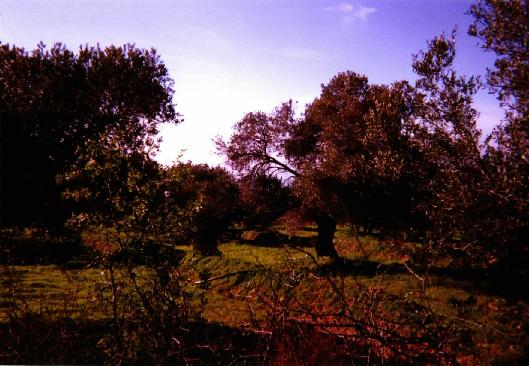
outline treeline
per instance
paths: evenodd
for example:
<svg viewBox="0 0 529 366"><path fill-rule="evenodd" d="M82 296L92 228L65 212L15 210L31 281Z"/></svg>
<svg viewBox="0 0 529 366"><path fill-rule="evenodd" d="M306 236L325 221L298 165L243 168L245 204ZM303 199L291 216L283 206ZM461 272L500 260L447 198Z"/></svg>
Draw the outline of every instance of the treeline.
<svg viewBox="0 0 529 366"><path fill-rule="evenodd" d="M38 226L58 235L73 235L89 228L110 228L119 239L123 232L135 233L135 240L191 241L202 254L215 254L219 238L234 222L263 226L282 216L294 230L297 223L309 220L318 224L317 255L338 257L332 241L337 223L349 223L356 232L379 233L394 247L424 264L445 257L457 264L487 267L495 263L522 266L529 253L528 166L529 161L527 2L480 1L469 10L475 20L468 33L481 39L483 49L497 53L497 59L484 84L479 78L459 75L453 66L455 56L455 34L438 36L428 43L428 48L414 56L412 67L418 77L416 82L398 81L388 85L370 84L367 77L350 71L338 74L322 87L321 93L298 117L293 102L285 102L272 113L252 112L235 124L232 137L216 142L230 170L190 164L162 167L152 159L160 141L156 140L159 124L180 122L173 100L173 83L157 53L127 45L120 47L82 47L77 54L58 44L48 50L41 44L32 52L7 44L0 45L0 91L1 155L0 218L2 227ZM496 92L506 115L482 144L472 97L485 85Z"/></svg>

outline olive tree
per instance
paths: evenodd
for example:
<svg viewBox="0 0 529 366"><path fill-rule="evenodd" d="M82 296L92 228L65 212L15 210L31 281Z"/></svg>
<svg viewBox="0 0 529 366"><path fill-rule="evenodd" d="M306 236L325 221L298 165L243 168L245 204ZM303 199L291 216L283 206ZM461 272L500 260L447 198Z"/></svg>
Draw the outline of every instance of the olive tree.
<svg viewBox="0 0 529 366"><path fill-rule="evenodd" d="M476 220L481 223L481 227L486 226L489 230L480 230L477 223L473 231L477 239L484 243L484 250L505 265L516 268L524 268L529 254L529 247L526 239L529 234L529 107L529 3L525 0L502 1L498 0L480 0L470 8L469 12L475 19L469 30L469 34L478 37L484 49L497 55L494 67L488 70L487 82L491 90L495 92L505 111L505 116L488 138L484 157L485 169L484 178L480 185L474 212L478 213Z"/></svg>
<svg viewBox="0 0 529 366"><path fill-rule="evenodd" d="M383 231L393 226L400 226L408 213L406 172L409 136L407 135L411 106L411 88L405 81L387 85L369 84L367 77L351 72L345 72L337 75L326 85L322 87L321 95L308 105L303 120L296 126L294 138L289 141L288 148L291 155L303 162L303 170L313 183L322 188L314 191L327 196L317 198L313 205L320 201L320 212L327 208L326 216L329 223L339 220L347 220L355 226L374 227Z"/></svg>
<svg viewBox="0 0 529 366"><path fill-rule="evenodd" d="M61 199L61 187L57 186L56 176L70 170L70 166L93 145L119 147L126 154L156 147L156 137L160 123L175 123L179 120L172 101L172 81L165 66L155 51L137 48L133 45L111 46L105 48L84 46L76 53L59 43L48 49L41 43L33 52L7 44L0 44L0 165L7 174L2 174L0 189L1 210L0 215L1 223L8 225L40 224L48 226L60 226L69 213Z"/></svg>
<svg viewBox="0 0 529 366"><path fill-rule="evenodd" d="M226 233L230 225L241 217L241 209L239 201L239 190L235 179L223 169L219 167L210 167L206 165L197 165L182 163L167 169L168 183L165 195L167 199L167 210L177 212L176 232L181 240L190 240L196 253L203 255L215 255L220 254L217 247L222 234Z"/></svg>
<svg viewBox="0 0 529 366"><path fill-rule="evenodd" d="M477 127L477 118L478 114L473 105L473 97L481 85L479 78L459 75L453 67L456 54L455 49L455 32L451 36L441 35L428 42L428 49L414 56L413 69L419 75L414 92L413 117L414 122L413 137L411 141L412 157L410 176L414 177L416 190L415 196L415 211L424 219L410 227L413 239L422 244L422 253L431 259L438 255L461 256L466 257L479 256L481 252L472 250L478 244L465 228L470 221L476 190L483 178L483 161L481 156L480 131Z"/></svg>
<svg viewBox="0 0 529 366"><path fill-rule="evenodd" d="M281 217L288 210L290 203L290 191L289 187L284 185L280 178L273 176L262 174L250 175L244 176L238 180L240 195L242 214L242 221L249 227L256 227L265 228Z"/></svg>
<svg viewBox="0 0 529 366"><path fill-rule="evenodd" d="M348 218L358 222L364 213L356 203L368 201L378 187L388 187L389 182L398 182L404 158L402 154L401 121L405 119L408 109L406 96L408 85L404 83L387 86L368 85L367 78L350 72L337 75L328 85L323 86L321 96L308 106L304 117L296 118L292 102L285 103L270 115L260 112L248 114L234 126L235 132L227 142L218 141L219 150L226 156L231 168L243 175L253 175L264 174L280 176L290 184L295 200L294 208L307 218L316 221L318 228L316 251L319 256L338 256L333 244L337 222Z"/></svg>

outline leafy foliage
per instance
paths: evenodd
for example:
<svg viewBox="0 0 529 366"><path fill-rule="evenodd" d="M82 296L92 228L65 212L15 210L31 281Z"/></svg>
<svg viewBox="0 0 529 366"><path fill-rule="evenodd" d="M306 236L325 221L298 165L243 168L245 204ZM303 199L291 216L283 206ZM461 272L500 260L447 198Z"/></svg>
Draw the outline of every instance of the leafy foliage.
<svg viewBox="0 0 529 366"><path fill-rule="evenodd" d="M321 95L308 105L304 120L297 125L295 136L289 143L288 147L291 154L304 161L303 170L309 178L304 187L314 186L320 189L312 189L313 195L300 186L305 201L322 211L328 209L328 214L339 220L346 219L356 225L367 227L376 225L378 229L388 229L392 220L396 225L407 213L407 197L402 198L406 185L404 177L409 137L405 135L411 107L410 86L403 81L390 86L380 85L370 85L366 77L351 72L337 74L327 85L322 86Z"/></svg>
<svg viewBox="0 0 529 366"><path fill-rule="evenodd" d="M474 22L469 29L469 34L478 37L482 42L482 47L486 50L494 52L497 56L495 63L495 69L489 70L488 79L490 87L497 92L501 101L507 106L526 116L529 111L529 87L528 83L529 77L529 8L527 0L514 0L510 1L494 0L479 0L476 4L472 5L469 12L474 18Z"/></svg>
<svg viewBox="0 0 529 366"><path fill-rule="evenodd" d="M528 40L529 18L529 5L525 0L507 1L483 0L472 6L469 13L476 19L468 32L481 40L483 48L496 54L495 68L488 72L488 84L497 94L500 101L506 110L505 119L493 132L489 137L484 158L486 173L483 181L479 187L479 198L475 203L474 210L480 214L481 225L486 225L490 230L475 229L476 239L483 243L492 254L504 264L512 268L523 268L529 255L529 247L526 239L529 234L529 223L528 219L529 205L529 82L529 44Z"/></svg>
<svg viewBox="0 0 529 366"><path fill-rule="evenodd" d="M411 224L412 236L423 244L423 253L432 258L449 253L454 256L462 255L471 257L480 254L470 249L472 240L467 234L467 227L470 222L469 211L474 197L476 184L480 182L484 175L481 157L480 132L477 128L477 111L472 107L473 97L481 85L478 78L459 76L453 68L455 57L455 31L450 38L443 34L429 42L429 49L414 56L413 68L419 76L414 94L414 118L415 126L413 131L412 148L415 158L411 166L410 175L414 177L416 189L415 195L417 212L425 219L423 227Z"/></svg>
<svg viewBox="0 0 529 366"><path fill-rule="evenodd" d="M34 348L42 358L59 349L80 347L70 339L81 333L102 352L61 356L52 360L146 364L188 363L217 351L214 335L228 334L204 322L208 300L218 300L214 307L238 300L237 309L248 306L248 334L223 349L231 351L249 339L254 346L253 355L227 356L232 363L250 357L259 362L304 364L354 362L453 364L487 364L524 357L527 336L526 294L529 224L528 1L481 0L469 10L476 20L468 32L482 40L485 49L495 52L498 58L486 81L507 111L503 120L482 145L472 98L481 87L480 78L461 76L455 70L455 33L436 37L414 57L412 67L419 77L414 85L402 80L389 85L370 84L367 77L348 71L334 76L300 117L290 100L269 113L251 112L236 124L230 140L216 142L239 181L222 168L188 163L165 168L152 161L158 124L179 121L172 102L172 83L154 50L140 50L131 45L104 48L82 47L76 55L58 43L48 50L41 44L32 52L0 43L0 160L4 173L0 188L0 225L60 226L69 214L68 227L76 229L96 253L75 248L52 261L47 257L73 243L52 240L46 230L34 230L47 240L32 252L49 251L42 263L91 261L94 292L86 295L96 302L101 321L68 318L84 311L77 302L78 289L68 289L60 317L39 298L39 311L32 311L21 291L25 269L0 266L0 280L5 297L0 306L8 311L9 323L0 324L1 339L10 339L0 358L19 361L44 361L29 357ZM242 220L249 225L267 225L286 212L284 223L314 220L317 225L316 255L338 257L333 241L338 223L348 221L353 230L339 232L341 254L349 253L352 258L315 259L312 250L278 253L279 249L242 247L234 242L221 248L227 255L217 258L219 242L232 223ZM390 264L373 261L357 235L360 228L388 235L401 251L395 254L386 242L376 242L372 251L391 253ZM10 248L26 242L8 237L23 231L11 228L1 231L6 263L30 264L26 250ZM298 245L311 242L312 232L292 240L284 234L270 235L273 241ZM189 255L184 263L177 245L190 242L201 258ZM240 318L223 314L221 320L240 322ZM214 330L201 344L203 328ZM496 351L497 344L508 345L509 350ZM219 280L227 287L212 285Z"/></svg>
<svg viewBox="0 0 529 366"><path fill-rule="evenodd" d="M141 50L130 44L120 47L82 47L77 54L58 43L48 50L41 44L31 52L9 44L0 46L0 93L1 165L3 170L11 173L2 175L0 190L2 205L0 216L3 224L42 224L60 227L69 211L60 200L61 192L55 181L56 175L64 173L77 158L95 145L108 146L119 142L119 148L124 152L133 152L156 146L155 136L160 122L177 122L177 116L172 103L172 82L164 65L154 50Z"/></svg>
<svg viewBox="0 0 529 366"><path fill-rule="evenodd" d="M241 196L241 202L243 213L243 221L250 227L259 226L265 228L269 226L276 220L282 216L289 209L289 196L290 192L288 188L284 186L279 178L268 175L248 175L238 180Z"/></svg>
<svg viewBox="0 0 529 366"><path fill-rule="evenodd" d="M165 193L169 203L167 210L178 210L178 226L183 238L192 241L195 249L198 253L205 255L219 254L217 248L220 237L229 227L231 223L240 218L241 213L238 187L234 179L222 168L211 168L206 165L193 165L189 163L177 165L169 169L168 173L170 185Z"/></svg>

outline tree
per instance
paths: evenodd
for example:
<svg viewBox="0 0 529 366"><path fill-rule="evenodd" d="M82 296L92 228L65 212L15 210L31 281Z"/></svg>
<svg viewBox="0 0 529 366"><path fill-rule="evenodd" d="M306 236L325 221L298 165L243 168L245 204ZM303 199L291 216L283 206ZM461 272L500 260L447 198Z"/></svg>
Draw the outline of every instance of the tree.
<svg viewBox="0 0 529 366"><path fill-rule="evenodd" d="M413 67L419 78L415 86L403 81L387 85L369 84L368 79L353 72L340 73L326 85L322 85L321 95L308 105L303 118L295 118L291 103L285 103L272 114L250 113L236 124L234 133L227 143L220 141L219 147L234 170L246 174L280 174L287 176L302 212L317 222L319 235L316 247L318 255L336 256L332 241L337 222L346 220L357 226L372 227L395 234L401 234L420 242L431 253L457 247L473 196L472 189L482 179L483 171L479 140L480 132L476 127L477 113L472 104L472 98L481 85L478 78L459 76L452 67L455 56L455 33L450 37L442 35L429 42L428 49L415 56Z"/></svg>
<svg viewBox="0 0 529 366"><path fill-rule="evenodd" d="M262 174L256 175L247 175L238 180L244 222L247 226L252 227L258 226L262 228L266 227L270 225L284 214L289 209L290 191L282 182L281 179L273 176Z"/></svg>
<svg viewBox="0 0 529 366"><path fill-rule="evenodd" d="M305 162L303 170L313 181L328 187L317 192L326 192L327 198L316 200L332 210L326 214L338 219L346 219L356 226L361 225L368 228L374 225L381 230L401 224L408 212L405 192L407 188L404 174L407 161L409 135L405 135L409 127L411 88L405 81L388 85L369 85L367 77L351 72L337 74L327 85L322 87L321 95L308 105L303 121L296 126L294 138L289 141L288 149L291 155Z"/></svg>
<svg viewBox="0 0 529 366"><path fill-rule="evenodd" d="M3 174L0 189L1 212L0 216L2 224L34 224L60 226L69 212L60 200L61 188L56 185L56 176L66 171L77 158L92 145L107 146L119 142L117 146L128 153L156 147L157 126L163 122L177 123L178 119L172 100L172 82L164 65L154 50L141 50L132 45L105 48L84 46L76 55L58 43L48 50L41 43L34 51L28 52L16 46L0 45L0 130L1 168L10 174Z"/></svg>
<svg viewBox="0 0 529 366"><path fill-rule="evenodd" d="M238 187L233 177L220 167L213 168L206 165L196 165L189 164L179 164L168 169L166 181L169 183L166 190L167 210L177 212L175 224L183 239L192 241L195 252L204 255L219 255L218 246L220 236L227 231L231 223L240 218L241 212Z"/></svg>
<svg viewBox="0 0 529 366"><path fill-rule="evenodd" d="M414 92L414 126L411 147L413 152L410 176L415 177L416 197L416 210L424 219L422 227L415 225L411 227L414 238L422 243L422 253L431 259L437 255L446 255L455 256L458 252L468 257L479 256L482 252L473 250L478 243L468 230L472 221L476 190L483 178L483 162L481 157L480 132L477 128L477 111L472 107L473 96L481 86L478 78L461 76L452 68L455 57L455 31L450 38L443 34L428 43L428 49L414 56L413 69L419 75Z"/></svg>
<svg viewBox="0 0 529 366"><path fill-rule="evenodd" d="M227 164L242 177L251 177L255 179L260 176L277 177L293 185L292 181L299 182L312 182L304 179L304 172L297 169L302 167L303 162L289 153L287 149L287 145L298 122L296 121L292 102L283 103L272 113L268 115L262 112L248 113L242 120L235 124L233 134L227 142L220 139L216 142L218 149L227 159ZM332 221L329 223L323 219L318 221L319 234L316 248L319 256L338 256L331 241L336 223ZM309 199L304 194L302 200ZM329 227L332 232L329 239Z"/></svg>
<svg viewBox="0 0 529 366"><path fill-rule="evenodd" d="M469 29L469 34L478 37L482 42L482 46L485 50L494 52L497 56L494 69L489 70L488 75L489 86L498 93L499 98L505 106L516 111L526 117L529 111L529 3L525 0L514 0L510 1L498 0L479 0L476 5L471 6L469 13L474 17L474 22Z"/></svg>
<svg viewBox="0 0 529 366"><path fill-rule="evenodd" d="M405 114L407 110L405 92L408 87L404 82L393 86L370 86L365 77L349 72L340 74L323 87L321 96L308 106L304 118L295 118L292 103L285 103L269 115L260 112L247 114L235 127L235 132L227 143L222 141L218 142L219 149L227 158L229 165L237 172L247 175L267 174L280 176L289 181L297 203L297 209L303 216L316 221L318 228L316 251L319 256L338 256L333 243L337 222L348 218L358 222L364 211L357 205L360 199L365 207L378 186L388 187L389 182L398 180L399 162L404 159L397 151L403 143L401 139L401 120L406 118Z"/></svg>
<svg viewBox="0 0 529 366"><path fill-rule="evenodd" d="M526 239L529 235L529 221L527 213L529 212L529 150L529 3L524 0L507 1L491 0L481 0L470 8L470 13L475 19L468 33L479 38L485 50L494 52L497 57L494 68L488 71L488 85L498 96L499 101L506 111L504 122L498 125L488 138L484 159L486 174L481 186L478 206L482 225L486 225L490 230L483 231L475 230L477 238L487 244L485 250L511 268L523 268L529 256L529 246Z"/></svg>

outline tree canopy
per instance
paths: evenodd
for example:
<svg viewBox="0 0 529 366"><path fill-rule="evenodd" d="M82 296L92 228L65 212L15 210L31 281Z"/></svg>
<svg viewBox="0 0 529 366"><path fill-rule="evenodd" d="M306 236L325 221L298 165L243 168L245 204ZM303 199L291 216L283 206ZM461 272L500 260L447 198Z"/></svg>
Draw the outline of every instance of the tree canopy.
<svg viewBox="0 0 529 366"><path fill-rule="evenodd" d="M479 88L479 80L473 77L467 78L457 75L452 66L455 56L455 38L442 35L430 42L427 49L416 56L413 66L420 78L414 87L404 80L388 85L369 84L367 77L351 72L340 73L322 88L320 96L310 103L301 117L296 117L292 102L285 103L269 115L260 112L248 114L235 125L234 132L228 142L218 141L219 149L226 157L231 168L243 175L286 175L297 200L297 210L318 223L319 238L316 247L318 255L337 256L332 240L337 221L348 221L354 225L413 234L416 240L432 241L436 223L445 222L440 218L442 209L452 210L457 203L449 193L457 186L471 183L471 170L477 170L480 157L479 138L480 134L476 126L477 113L472 106L472 97ZM441 199L441 204L432 206L434 199Z"/></svg>
<svg viewBox="0 0 529 366"><path fill-rule="evenodd" d="M117 145L126 153L148 149L156 146L157 126L163 122L175 123L179 120L172 101L172 82L164 65L154 50L143 50L129 44L121 47L112 46L105 48L83 46L76 54L59 43L48 49L42 44L30 52L18 47L0 43L0 156L3 173L0 189L1 212L0 216L2 224L40 224L60 226L67 214L60 198L60 189L56 183L56 176L62 172L92 145L106 146Z"/></svg>
<svg viewBox="0 0 529 366"><path fill-rule="evenodd" d="M474 22L469 29L469 34L478 37L482 42L482 46L485 50L494 52L497 57L494 68L489 71L488 76L489 86L498 93L499 98L507 106L526 116L529 111L529 10L529 3L525 0L513 0L509 1L497 0L479 0L476 4L472 5L469 12L474 18Z"/></svg>
<svg viewBox="0 0 529 366"><path fill-rule="evenodd" d="M485 172L479 195L475 202L473 212L478 212L480 225L486 225L490 230L473 230L477 242L481 243L486 251L510 266L524 267L529 256L529 246L526 239L529 235L529 68L529 3L524 0L503 1L495 0L479 0L469 11L475 19L469 30L469 34L479 38L484 49L495 53L497 57L494 68L488 70L488 85L494 91L505 110L505 117L488 138L484 158Z"/></svg>

